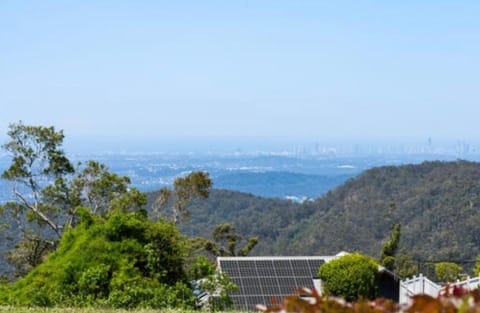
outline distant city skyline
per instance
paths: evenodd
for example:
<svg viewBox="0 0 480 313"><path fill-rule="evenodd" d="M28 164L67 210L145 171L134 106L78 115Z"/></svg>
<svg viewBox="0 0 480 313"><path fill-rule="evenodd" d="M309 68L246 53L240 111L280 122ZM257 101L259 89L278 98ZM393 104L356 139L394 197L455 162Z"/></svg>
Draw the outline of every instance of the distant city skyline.
<svg viewBox="0 0 480 313"><path fill-rule="evenodd" d="M0 139L5 138L8 124L22 120L27 124L53 125L75 141L97 138L101 141L134 142L139 139L178 138L236 138L253 137L268 138L308 138L314 141L360 139L426 142L431 137L434 145L441 140L472 142L480 140L479 116L480 52L480 2L463 0L457 1L289 1L285 0L249 1L19 1L0 1Z"/></svg>
<svg viewBox="0 0 480 313"><path fill-rule="evenodd" d="M101 153L117 154L130 153L136 154L149 153L185 154L254 155L272 155L296 157L303 156L323 156L389 155L429 155L465 157L469 155L475 155L476 160L480 154L480 140L445 140L440 138L432 139L432 137L422 139L408 138L387 138L377 139L328 138L284 137L166 137L162 138L154 137L67 137L65 139L65 150L69 153L92 154Z"/></svg>

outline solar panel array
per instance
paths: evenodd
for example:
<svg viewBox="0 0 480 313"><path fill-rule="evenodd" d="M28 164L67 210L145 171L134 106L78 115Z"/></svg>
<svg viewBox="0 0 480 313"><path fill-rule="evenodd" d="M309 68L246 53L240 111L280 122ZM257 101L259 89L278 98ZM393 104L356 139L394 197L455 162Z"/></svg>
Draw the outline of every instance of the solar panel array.
<svg viewBox="0 0 480 313"><path fill-rule="evenodd" d="M321 264L326 261L320 257L290 258L247 258L219 258L218 261L221 270L225 272L238 287L238 290L230 295L237 310L255 310L255 304L262 304L271 305L273 297L279 300L301 287L314 288L313 279L317 277L318 270Z"/></svg>

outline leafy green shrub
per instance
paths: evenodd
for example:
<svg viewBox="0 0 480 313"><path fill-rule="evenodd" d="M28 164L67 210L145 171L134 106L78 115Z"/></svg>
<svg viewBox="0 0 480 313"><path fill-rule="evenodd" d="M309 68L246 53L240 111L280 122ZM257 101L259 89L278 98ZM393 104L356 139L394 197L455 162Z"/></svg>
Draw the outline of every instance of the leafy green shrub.
<svg viewBox="0 0 480 313"><path fill-rule="evenodd" d="M458 279L460 274L463 269L461 266L455 263L449 262L441 262L435 264L435 273L437 277L440 281L447 282L453 282L457 280Z"/></svg>
<svg viewBox="0 0 480 313"><path fill-rule="evenodd" d="M30 293L29 292L30 302L32 306L43 307L49 307L53 306L53 302L50 296L49 295L48 290L47 290L43 288L37 290L33 290L32 289Z"/></svg>
<svg viewBox="0 0 480 313"><path fill-rule="evenodd" d="M378 266L372 258L357 253L345 255L322 265L319 270L319 277L323 283L323 287L325 292L331 295L344 297L348 301L353 301L362 298L373 299L377 293L377 288Z"/></svg>
<svg viewBox="0 0 480 313"><path fill-rule="evenodd" d="M215 273L215 267L212 263L207 257L203 256L199 256L194 259L188 270L188 276L190 280L196 280L207 277Z"/></svg>
<svg viewBox="0 0 480 313"><path fill-rule="evenodd" d="M117 308L127 308L129 309L138 307L147 308L164 308L168 307L175 308L193 308L195 304L195 299L189 286L183 283L179 282L173 286L168 286L164 284L159 284L157 281L149 279L132 279L122 280L126 278L124 277L114 280L111 293L105 303L109 306Z"/></svg>
<svg viewBox="0 0 480 313"><path fill-rule="evenodd" d="M184 261L189 250L188 242L179 232L175 225L161 221L155 222L148 220L145 214L116 212L105 218L84 214L82 221L78 226L67 231L62 238L56 251L49 256L47 260L7 289L5 297L0 297L0 304L10 304L26 306L106 306L122 308L144 307L149 308L160 308L172 306L194 307L193 292L187 284L187 276L184 270Z"/></svg>
<svg viewBox="0 0 480 313"><path fill-rule="evenodd" d="M230 293L238 290L238 286L232 282L230 278L226 273L220 271L216 271L208 276L202 281L200 285L200 289L210 292L209 302L208 300L207 307L212 311L223 311L232 307L233 302L229 295Z"/></svg>
<svg viewBox="0 0 480 313"><path fill-rule="evenodd" d="M80 276L78 281L78 285L79 293L84 296L90 296L94 298L103 298L109 294L109 286L111 275L111 270L110 266L102 264L98 264L100 265L90 267L85 270Z"/></svg>

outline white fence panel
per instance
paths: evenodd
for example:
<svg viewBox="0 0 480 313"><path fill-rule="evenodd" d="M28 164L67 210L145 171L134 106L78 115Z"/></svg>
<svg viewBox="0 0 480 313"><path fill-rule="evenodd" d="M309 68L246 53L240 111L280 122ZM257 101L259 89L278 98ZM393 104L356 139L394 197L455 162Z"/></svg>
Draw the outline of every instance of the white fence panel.
<svg viewBox="0 0 480 313"><path fill-rule="evenodd" d="M420 294L425 294L436 297L441 289L441 286L440 286L426 278L421 273L418 277L414 277L408 280L402 281L400 283L400 289L399 304L410 304L410 298L415 295Z"/></svg>
<svg viewBox="0 0 480 313"><path fill-rule="evenodd" d="M446 286L442 286L435 283L431 281L426 277L421 274L417 277L413 276L415 277L400 282L400 287L399 304L409 304L412 296L420 294L425 294L434 297L438 296L439 293L445 290ZM479 277L469 278L463 281L458 281L454 283L448 284L451 286L457 286L461 287L465 289L472 290L478 288L480 284L480 275Z"/></svg>
<svg viewBox="0 0 480 313"><path fill-rule="evenodd" d="M462 281L458 281L454 283L453 283L448 284L452 287L455 286L463 288L469 290L473 290L478 288L480 284L480 275L479 277L475 277L471 278L469 276L466 280ZM442 289L442 291L444 291L446 287L445 285Z"/></svg>

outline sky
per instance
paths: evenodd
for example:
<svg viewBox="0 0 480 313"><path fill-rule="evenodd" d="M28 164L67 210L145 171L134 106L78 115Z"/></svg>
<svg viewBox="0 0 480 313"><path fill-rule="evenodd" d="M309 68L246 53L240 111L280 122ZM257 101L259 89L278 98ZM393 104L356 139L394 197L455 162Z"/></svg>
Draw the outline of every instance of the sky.
<svg viewBox="0 0 480 313"><path fill-rule="evenodd" d="M439 138L480 139L480 1L405 0L401 1L302 1L298 0L204 1L109 1L105 0L37 1L0 0L0 133L5 134L9 124L21 120L26 124L51 125L64 130L67 136L121 138L230 137L391 138Z"/></svg>

